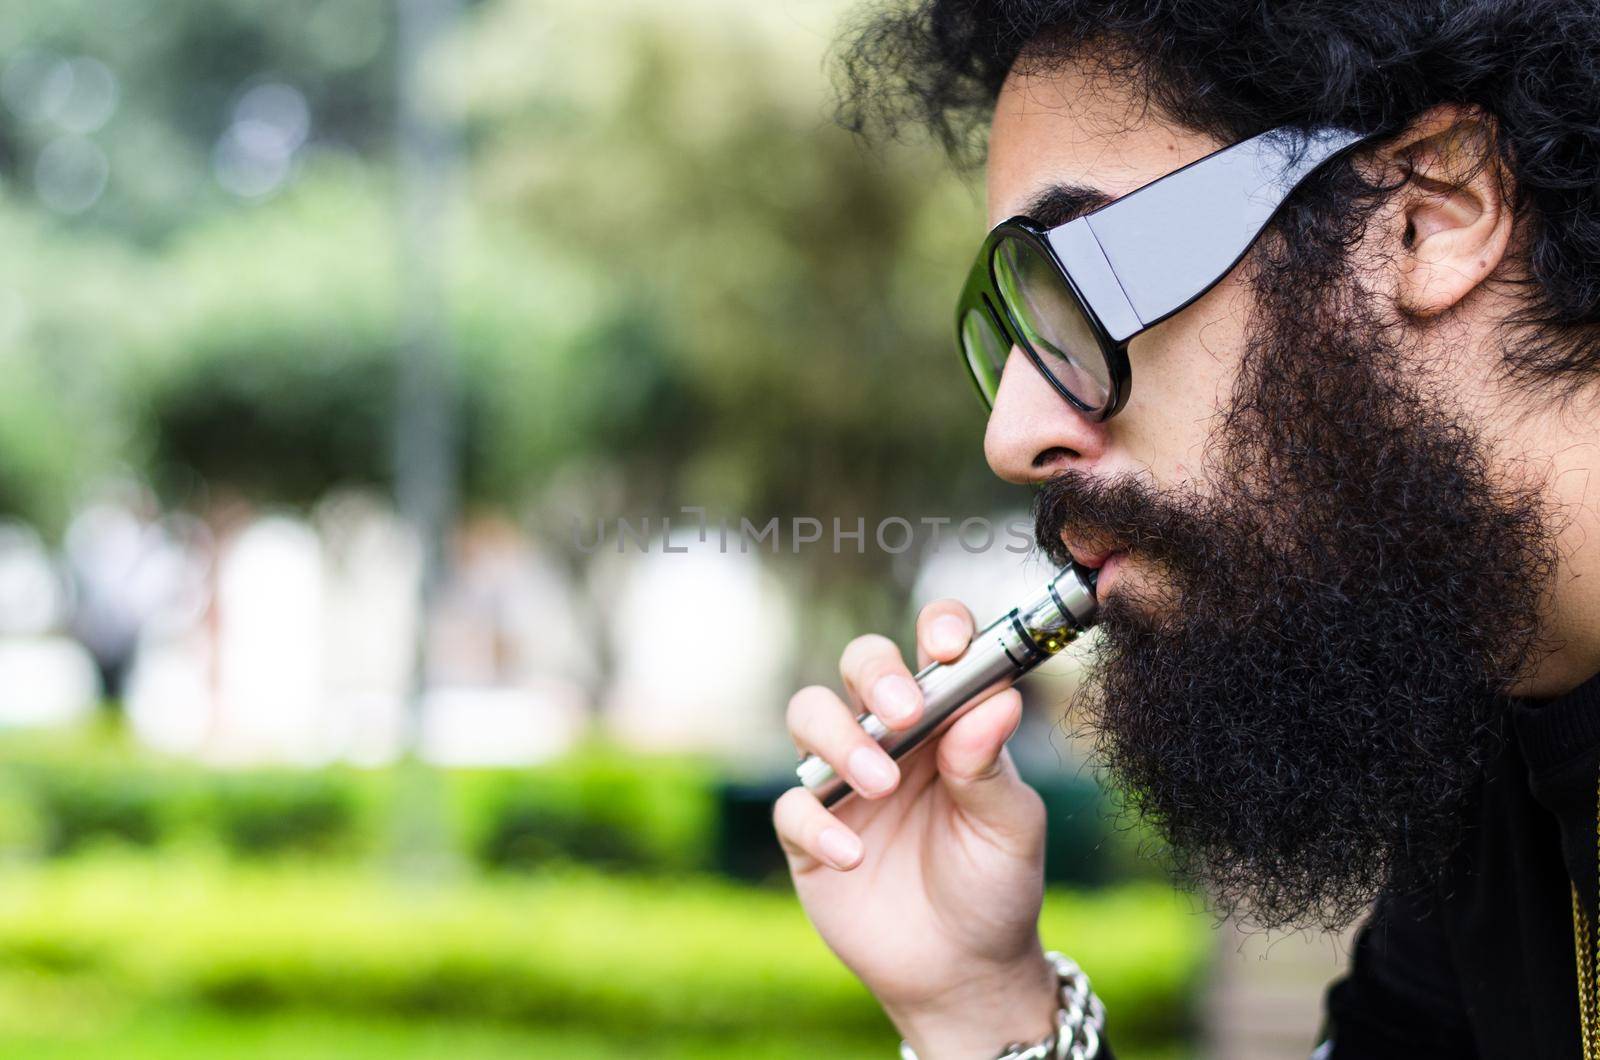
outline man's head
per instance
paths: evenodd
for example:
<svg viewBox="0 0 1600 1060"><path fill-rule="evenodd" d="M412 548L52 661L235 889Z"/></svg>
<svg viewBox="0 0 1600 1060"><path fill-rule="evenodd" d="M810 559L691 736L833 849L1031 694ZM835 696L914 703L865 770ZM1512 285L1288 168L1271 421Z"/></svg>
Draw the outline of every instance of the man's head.
<svg viewBox="0 0 1600 1060"><path fill-rule="evenodd" d="M1332 124L1387 134L1303 186L1242 265L1194 304L1131 342L1132 396L1118 416L1097 424L1076 413L1016 349L1008 359L984 441L990 464L1007 480L1040 485L1039 544L1056 557L1108 561L1101 581L1106 614L1095 665L1093 716L1110 769L1226 902L1243 898L1262 922L1346 921L1382 884L1423 885L1456 841L1460 810L1500 727L1499 692L1559 692L1600 667L1593 592L1576 577L1596 562L1581 537L1600 527L1585 471L1595 456L1592 379L1600 372L1600 150L1600 18L1574 3L1135 2L934 3L872 23L847 58L852 115L919 116L960 150L977 115L987 115L989 223L1045 201L1054 225L1228 144L1274 127Z"/></svg>

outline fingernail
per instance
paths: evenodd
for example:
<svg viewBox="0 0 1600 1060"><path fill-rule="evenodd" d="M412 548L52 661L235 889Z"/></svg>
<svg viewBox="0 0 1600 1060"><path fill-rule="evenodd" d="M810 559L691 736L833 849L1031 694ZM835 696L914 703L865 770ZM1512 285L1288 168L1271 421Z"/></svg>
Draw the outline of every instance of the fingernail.
<svg viewBox="0 0 1600 1060"><path fill-rule="evenodd" d="M964 649L968 642L968 627L964 621L953 615L946 615L936 619L930 624L928 632L929 648L931 652L944 656L953 655Z"/></svg>
<svg viewBox="0 0 1600 1060"><path fill-rule="evenodd" d="M858 746L847 757L847 771L858 790L865 794L877 794L889 790L895 782L896 769L882 751L876 747Z"/></svg>
<svg viewBox="0 0 1600 1060"><path fill-rule="evenodd" d="M873 686L871 706L874 712L891 725L909 721L920 704L920 692L911 678L898 674L890 674L879 678Z"/></svg>
<svg viewBox="0 0 1600 1060"><path fill-rule="evenodd" d="M818 846L824 858L836 868L844 869L854 865L860 858L862 851L861 841L850 833L838 827L830 827L823 830L818 839Z"/></svg>

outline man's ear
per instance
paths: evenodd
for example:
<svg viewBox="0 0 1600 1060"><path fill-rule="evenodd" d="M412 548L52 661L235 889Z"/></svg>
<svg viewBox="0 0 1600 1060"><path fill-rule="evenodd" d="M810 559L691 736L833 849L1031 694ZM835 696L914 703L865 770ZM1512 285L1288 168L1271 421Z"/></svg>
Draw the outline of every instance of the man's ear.
<svg viewBox="0 0 1600 1060"><path fill-rule="evenodd" d="M1399 278L1397 297L1400 307L1414 317L1428 318L1443 314L1458 304L1498 268L1508 250L1513 226L1509 177L1494 150L1494 125L1480 110L1446 104L1426 111L1397 139L1384 146L1378 161L1404 184L1395 192L1398 209L1386 214L1397 227Z"/></svg>

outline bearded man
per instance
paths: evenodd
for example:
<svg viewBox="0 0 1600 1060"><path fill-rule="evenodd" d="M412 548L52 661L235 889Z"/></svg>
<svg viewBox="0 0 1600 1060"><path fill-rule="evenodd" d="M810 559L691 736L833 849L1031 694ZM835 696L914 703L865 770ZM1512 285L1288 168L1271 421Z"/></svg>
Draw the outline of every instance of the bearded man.
<svg viewBox="0 0 1600 1060"><path fill-rule="evenodd" d="M985 157L990 234L958 306L958 346L990 409L984 452L998 476L1037 489L1037 544L1056 561L1097 569L1101 620L1082 703L1108 773L1224 909L1266 926L1340 927L1366 915L1349 971L1330 991L1318 1055L1335 1059L1600 1056L1594 937L1600 727L1600 427L1600 7L1584 0L1248 0L928 0L872 14L844 52L845 116L855 127L927 125L959 159ZM873 991L918 1058L1112 1055L1080 975L1046 956L1039 935L1045 812L1003 748L1021 716L1014 690L985 699L921 752L896 763L853 720L864 709L893 731L915 724L923 702L893 642L865 635L840 660L846 695L808 687L792 698L787 721L797 749L821 756L859 795L828 810L804 787L786 792L773 811L799 896L824 939ZM958 657L975 628L960 602L938 601L917 620L919 665Z"/></svg>

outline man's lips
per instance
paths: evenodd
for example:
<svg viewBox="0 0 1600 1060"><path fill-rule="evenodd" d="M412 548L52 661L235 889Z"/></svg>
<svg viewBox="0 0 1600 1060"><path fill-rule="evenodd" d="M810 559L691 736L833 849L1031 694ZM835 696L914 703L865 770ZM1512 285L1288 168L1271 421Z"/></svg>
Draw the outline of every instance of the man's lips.
<svg viewBox="0 0 1600 1060"><path fill-rule="evenodd" d="M1113 556L1118 554L1121 550L1115 549L1102 549L1092 550L1084 546L1069 542L1065 542L1068 551L1075 564L1081 567L1089 569L1099 569Z"/></svg>
<svg viewBox="0 0 1600 1060"><path fill-rule="evenodd" d="M1095 572L1095 595L1102 600L1108 596L1117 580L1127 552L1123 549L1090 548L1086 546L1067 543L1068 552L1076 566Z"/></svg>

